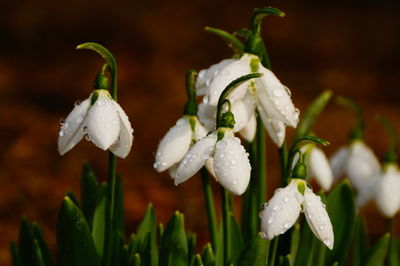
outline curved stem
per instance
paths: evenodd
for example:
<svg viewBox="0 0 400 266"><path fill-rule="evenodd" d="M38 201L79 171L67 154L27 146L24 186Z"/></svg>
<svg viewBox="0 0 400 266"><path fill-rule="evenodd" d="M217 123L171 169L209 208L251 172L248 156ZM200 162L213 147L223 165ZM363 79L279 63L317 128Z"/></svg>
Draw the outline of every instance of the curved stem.
<svg viewBox="0 0 400 266"><path fill-rule="evenodd" d="M112 86L111 95L114 100L117 101L117 68L116 61L114 57L108 49L101 45L97 43L91 42L87 42L77 46L76 49L86 49L94 51L103 57L106 61L108 65L112 79Z"/></svg>
<svg viewBox="0 0 400 266"><path fill-rule="evenodd" d="M304 136L297 138L292 145L289 150L287 162L286 167L286 172L284 177L283 178L284 183L286 186L288 178L290 178L292 169L293 160L297 150L298 150L298 145L302 142L314 142L321 145L325 146L329 145L329 142L321 138L320 138L313 136Z"/></svg>
<svg viewBox="0 0 400 266"><path fill-rule="evenodd" d="M220 29L209 27L205 27L205 31L212 33L220 37L224 40L233 48L236 53L243 53L244 47L243 43L240 40L230 33L226 31Z"/></svg>
<svg viewBox="0 0 400 266"><path fill-rule="evenodd" d="M195 83L196 85L197 71L191 69L187 71L185 79L186 83L186 91L188 99L184 107L184 114L187 115L195 116L197 113L196 92Z"/></svg>
<svg viewBox="0 0 400 266"><path fill-rule="evenodd" d="M210 239L214 253L216 252L218 235L217 229L217 225L215 209L213 196L212 189L207 171L204 167L201 171L202 179L203 193L204 193L207 216L209 229Z"/></svg>
<svg viewBox="0 0 400 266"><path fill-rule="evenodd" d="M263 76L263 74L259 73L253 73L246 75L238 78L234 80L224 89L219 98L217 106L216 124L216 128L219 128L219 121L221 117L222 113L222 108L224 104L226 99L233 90L244 82L245 82L251 79L256 78Z"/></svg>
<svg viewBox="0 0 400 266"><path fill-rule="evenodd" d="M268 15L273 15L281 17L285 17L285 13L280 10L276 8L271 7L267 7L265 8L256 8L253 12L253 14L251 20L251 26L253 33L259 33L261 28L262 19Z"/></svg>

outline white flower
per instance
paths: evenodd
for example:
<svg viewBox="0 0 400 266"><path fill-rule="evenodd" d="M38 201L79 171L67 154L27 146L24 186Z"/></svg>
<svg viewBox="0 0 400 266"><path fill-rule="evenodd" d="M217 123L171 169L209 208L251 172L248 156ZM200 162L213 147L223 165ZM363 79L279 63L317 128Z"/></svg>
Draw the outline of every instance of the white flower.
<svg viewBox="0 0 400 266"><path fill-rule="evenodd" d="M324 152L314 144L308 144L301 147L300 151L305 155L305 161L308 171L307 170L308 179L315 178L318 184L323 190L327 191L331 189L332 184L333 180L333 176L331 168L328 160ZM293 167L298 160L298 155L297 153L293 161Z"/></svg>
<svg viewBox="0 0 400 266"><path fill-rule="evenodd" d="M186 115L178 120L176 124L172 127L171 127L167 133L160 142L156 154L155 159L154 168L159 172L165 171L166 169L170 169L170 175L173 176L176 169L177 165L188 151L193 143L204 137L208 132L198 120L196 116L192 116Z"/></svg>
<svg viewBox="0 0 400 266"><path fill-rule="evenodd" d="M325 244L328 248L333 249L334 238L332 226L324 204L321 201L320 197L314 194L311 189L307 187L304 180L296 179L292 179L289 185L284 188L279 189L275 191L274 195L269 202L264 205L260 213L261 223L261 229L264 237L271 240L277 235L285 233L289 228L293 226L302 210L305 213L306 219L314 235Z"/></svg>
<svg viewBox="0 0 400 266"><path fill-rule="evenodd" d="M234 137L232 129L228 128L219 128L219 133L224 132L223 139L217 140L217 132L212 133L204 138L195 143L181 161L176 172L175 179L175 184L177 185L187 180L197 172L206 164L208 164L208 168L213 168L217 181L227 190L236 195L241 195L246 189L250 180L251 167L248 159L248 155L240 142L239 138Z"/></svg>
<svg viewBox="0 0 400 266"><path fill-rule="evenodd" d="M393 218L400 209L400 195L399 191L400 187L400 172L396 164L389 164L385 166L378 175L375 190L375 201L379 211L387 218Z"/></svg>
<svg viewBox="0 0 400 266"><path fill-rule="evenodd" d="M334 154L330 160L331 168L335 179L340 178L344 173L348 177L358 192L356 201L358 206L362 206L370 200L373 196L373 190L375 186L375 182L377 179L377 174L380 170L380 165L378 160L372 150L361 140L356 140L351 143L349 147L345 147L340 149Z"/></svg>
<svg viewBox="0 0 400 266"><path fill-rule="evenodd" d="M202 77L200 89L204 94L205 89L207 92L203 99L203 103L213 106L217 105L218 100L224 88L232 81L240 77L255 72L263 73L263 76L256 79L245 82L231 92L228 98L233 103L238 102L250 93L254 99L253 101L263 121L264 125L272 139L278 146L282 145L285 135L285 126L288 125L293 127L297 126L299 115L299 110L295 108L291 100L290 92L276 77L273 73L262 65L256 55L244 54L240 59L236 60L224 61L218 64L218 71L211 71ZM208 87L208 91L203 87Z"/></svg>
<svg viewBox="0 0 400 266"><path fill-rule="evenodd" d="M71 150L86 134L88 140L91 140L95 145L104 150L109 150L117 156L123 158L128 155L132 145L133 137L133 130L127 116L118 103L113 100L107 90L94 90L88 98L79 104L76 104L74 108L62 124L59 134L58 145L58 152L62 155Z"/></svg>
<svg viewBox="0 0 400 266"><path fill-rule="evenodd" d="M245 139L250 142L254 140L256 129L256 119L254 109L255 108L254 101L252 95L248 94L240 100L232 104L231 111L235 118L235 124L233 130L235 133L238 132ZM201 102L198 107L198 115L199 119L205 126L210 132L215 130L217 106L215 106ZM227 106L224 106L223 111L227 111Z"/></svg>

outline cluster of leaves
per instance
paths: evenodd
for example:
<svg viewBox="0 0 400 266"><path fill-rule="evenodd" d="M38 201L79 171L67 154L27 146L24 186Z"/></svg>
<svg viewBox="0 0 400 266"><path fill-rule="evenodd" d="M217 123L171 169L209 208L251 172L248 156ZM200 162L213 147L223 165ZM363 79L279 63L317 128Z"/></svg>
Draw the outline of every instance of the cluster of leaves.
<svg viewBox="0 0 400 266"><path fill-rule="evenodd" d="M399 252L399 239L392 238L388 232L369 247L369 239L360 216L356 215L353 192L348 182L344 181L326 196L322 193L319 194L325 203L333 225L335 236L335 244L332 251L328 250L320 241L315 238L304 219L294 226L292 230L279 238L279 244L263 239L259 233L245 243L237 221L231 212L230 217L230 226L231 244L228 248L231 255L231 265L271 265L345 265L350 253L354 265L384 265L386 259L392 265L400 265ZM114 244L111 253L111 265L121 266L146 265L154 266L161 265L177 266L192 265L223 266L223 242L220 236L215 249L209 243L200 249L196 244L196 235L185 232L184 218L181 213L175 212L165 227L157 222L154 210L150 203L136 233L132 234L127 242L125 240L122 186L120 177L117 184L114 233L113 238ZM93 266L102 265L104 237L105 203L106 184L99 184L88 164L83 166L81 203L71 192L67 194L59 211L57 226L57 246L58 260L62 266ZM11 243L11 253L14 266L50 266L55 265L41 230L37 224L22 219L18 244Z"/></svg>

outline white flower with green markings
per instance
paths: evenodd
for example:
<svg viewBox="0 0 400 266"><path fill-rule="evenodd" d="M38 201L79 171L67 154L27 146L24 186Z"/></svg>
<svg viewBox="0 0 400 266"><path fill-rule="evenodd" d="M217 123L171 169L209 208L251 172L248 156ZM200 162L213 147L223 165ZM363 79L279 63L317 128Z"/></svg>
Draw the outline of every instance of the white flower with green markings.
<svg viewBox="0 0 400 266"><path fill-rule="evenodd" d="M320 197L313 193L312 189L309 188L304 180L300 179L292 179L288 186L276 190L270 201L264 204L260 213L261 223L261 230L263 234L263 237L271 240L278 235L283 234L295 224L301 211L303 211L306 217L306 219L314 235L326 245L329 249L333 249L334 239L332 225L324 204L322 202Z"/></svg>
<svg viewBox="0 0 400 266"><path fill-rule="evenodd" d="M117 156L124 159L129 153L132 145L133 137L133 130L126 114L117 102L112 99L108 91L103 89L94 90L88 98L75 106L71 113L70 113L62 124L59 134L58 145L58 151L62 156L70 150L86 135L87 139L91 141L98 147L104 150L109 150Z"/></svg>

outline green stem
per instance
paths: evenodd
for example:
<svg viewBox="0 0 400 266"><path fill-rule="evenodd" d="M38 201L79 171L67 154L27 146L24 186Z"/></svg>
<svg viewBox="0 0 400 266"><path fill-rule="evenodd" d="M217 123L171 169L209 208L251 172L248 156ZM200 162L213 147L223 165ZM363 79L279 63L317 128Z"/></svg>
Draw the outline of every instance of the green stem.
<svg viewBox="0 0 400 266"><path fill-rule="evenodd" d="M280 163L281 171L281 179L282 181L286 179L285 175L286 175L287 162L288 156L287 146L286 142L283 142L282 146L279 149L279 154L281 165ZM282 185L284 185L283 183Z"/></svg>
<svg viewBox="0 0 400 266"><path fill-rule="evenodd" d="M242 54L244 49L244 45L243 44L240 40L230 33L226 31L220 29L209 27L205 27L205 31L212 33L220 37L228 43L236 53Z"/></svg>
<svg viewBox="0 0 400 266"><path fill-rule="evenodd" d="M341 96L337 96L336 99L336 103L340 105L344 106L352 110L356 115L356 123L353 129L350 133L350 139L352 140L357 139L361 139L363 138L364 124L364 119L363 112L360 106L356 104L353 100Z"/></svg>
<svg viewBox="0 0 400 266"><path fill-rule="evenodd" d="M387 218L386 221L386 231L392 235L393 233L393 218Z"/></svg>
<svg viewBox="0 0 400 266"><path fill-rule="evenodd" d="M273 266L275 265L275 261L277 250L279 238L279 236L276 236L272 241L272 245L270 245L270 249L268 259L267 266Z"/></svg>
<svg viewBox="0 0 400 266"><path fill-rule="evenodd" d="M256 136L258 145L257 154L257 162L258 164L256 169L257 169L257 190L258 197L257 206L260 206L265 202L266 198L267 189L266 176L266 147L265 132L262 121L260 116L258 116L257 121L257 131Z"/></svg>
<svg viewBox="0 0 400 266"><path fill-rule="evenodd" d="M378 116L379 122L381 122L384 127L388 133L388 134L390 138L390 142L388 150L384 156L383 164L384 163L397 163L397 151L398 145L397 132L394 126L387 118L382 116Z"/></svg>
<svg viewBox="0 0 400 266"><path fill-rule="evenodd" d="M230 226L229 211L230 210L229 195L227 191L221 186L220 189L221 189L221 193L222 215L223 237L223 255L224 253L223 265L225 266L229 265L231 257L230 251L231 251L230 235L229 230Z"/></svg>
<svg viewBox="0 0 400 266"><path fill-rule="evenodd" d="M103 260L103 266L109 266L111 263L111 257L114 241L113 233L115 225L114 222L115 197L116 181L116 156L111 152L109 152L108 163L108 189L106 206L105 237L104 241ZM86 49L91 50L96 52L103 57L106 61L108 65L108 69L111 75L112 80L111 89L111 95L114 101L117 101L117 68L116 61L114 57L108 49L101 45L96 43L91 42L87 42L79 45L75 48L80 49Z"/></svg>
<svg viewBox="0 0 400 266"><path fill-rule="evenodd" d="M208 223L210 238L210 239L214 253L215 253L217 246L217 241L218 237L217 226L216 215L213 196L212 189L210 182L208 173L206 169L202 168L201 172L202 176L202 181L203 191L205 199L205 203L206 207Z"/></svg>

